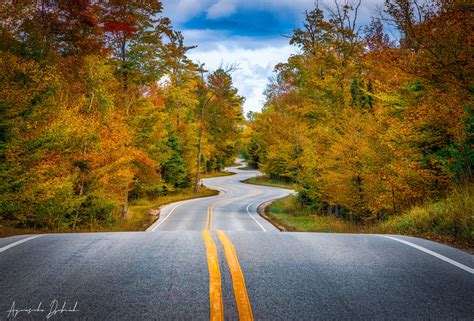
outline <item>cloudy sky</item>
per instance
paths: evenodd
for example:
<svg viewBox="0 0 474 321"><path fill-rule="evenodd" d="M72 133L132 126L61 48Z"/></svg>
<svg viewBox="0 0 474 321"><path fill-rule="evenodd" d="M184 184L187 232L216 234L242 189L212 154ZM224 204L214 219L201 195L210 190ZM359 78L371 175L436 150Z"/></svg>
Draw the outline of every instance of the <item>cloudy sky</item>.
<svg viewBox="0 0 474 321"><path fill-rule="evenodd" d="M313 9L315 0L163 0L164 6L164 15L170 17L176 29L183 32L187 45L199 45L196 49L189 52L189 56L194 60L205 64L209 70L214 70L221 65L237 64L239 68L233 75L235 85L239 90L240 95L246 97L245 111L260 111L264 99L263 92L276 64L285 61L295 50L282 35L289 35L294 28L302 25L304 11ZM383 0L363 0L359 15L361 23L367 22L376 5L383 3Z"/></svg>

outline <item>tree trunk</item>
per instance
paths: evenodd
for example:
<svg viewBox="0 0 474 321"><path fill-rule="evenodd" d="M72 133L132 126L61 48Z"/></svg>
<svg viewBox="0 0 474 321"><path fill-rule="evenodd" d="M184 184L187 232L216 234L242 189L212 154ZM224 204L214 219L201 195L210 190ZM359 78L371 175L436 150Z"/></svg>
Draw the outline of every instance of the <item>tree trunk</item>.
<svg viewBox="0 0 474 321"><path fill-rule="evenodd" d="M122 219L127 219L128 213L128 190L125 195L124 202L124 204L122 206L122 211L121 215Z"/></svg>
<svg viewBox="0 0 474 321"><path fill-rule="evenodd" d="M202 146L203 127L204 125L204 116L205 100L204 100L201 105L201 122L199 132L198 152L197 163L196 173L193 192L197 194L199 180L201 160Z"/></svg>
<svg viewBox="0 0 474 321"><path fill-rule="evenodd" d="M127 219L128 211L128 200L126 203L122 205L122 213L121 215L122 219Z"/></svg>
<svg viewBox="0 0 474 321"><path fill-rule="evenodd" d="M197 193L199 180L200 169L201 153L202 135L202 130L201 130L199 138L198 151L197 165L195 179L194 188L193 192L196 193Z"/></svg>

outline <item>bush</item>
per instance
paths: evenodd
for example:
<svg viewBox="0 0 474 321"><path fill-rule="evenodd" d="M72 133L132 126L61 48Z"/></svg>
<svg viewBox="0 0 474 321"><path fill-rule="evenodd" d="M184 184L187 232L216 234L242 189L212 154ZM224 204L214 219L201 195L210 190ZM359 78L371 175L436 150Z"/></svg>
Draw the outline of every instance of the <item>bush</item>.
<svg viewBox="0 0 474 321"><path fill-rule="evenodd" d="M452 236L457 239L461 239L467 241L474 241L474 185L468 185L456 189L445 199L440 201L413 208L400 216L392 218L388 223L388 227L402 232L413 233L440 233Z"/></svg>

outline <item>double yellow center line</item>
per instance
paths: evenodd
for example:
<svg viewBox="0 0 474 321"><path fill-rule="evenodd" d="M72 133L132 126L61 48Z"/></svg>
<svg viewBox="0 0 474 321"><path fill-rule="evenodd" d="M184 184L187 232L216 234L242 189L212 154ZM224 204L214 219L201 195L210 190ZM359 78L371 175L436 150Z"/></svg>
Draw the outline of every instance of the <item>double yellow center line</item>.
<svg viewBox="0 0 474 321"><path fill-rule="evenodd" d="M224 232L218 229L217 234L224 248L226 259L228 264L232 279L235 299L238 311L239 316L239 320L253 320L253 315L251 305L248 296L244 277L237 256L234 246Z"/></svg>
<svg viewBox="0 0 474 321"><path fill-rule="evenodd" d="M210 317L210 320L224 320L224 313L222 293L221 277L216 243L214 241L211 233L213 209L219 202L214 202L208 209L206 221L206 229L201 232L205 243L209 274ZM245 281L238 259L235 249L231 241L223 231L217 229L217 235L224 249L227 262L230 271L233 284L235 299L239 316L239 320L253 320L253 315L251 306L246 289Z"/></svg>
<svg viewBox="0 0 474 321"><path fill-rule="evenodd" d="M223 320L224 316L222 292L220 271L218 259L217 248L215 243L209 230L203 230L202 235L204 239L206 247L207 258L209 275L209 286L210 308L210 320L213 321Z"/></svg>
<svg viewBox="0 0 474 321"><path fill-rule="evenodd" d="M206 230L210 230L212 229L213 215L213 211L214 207L223 201L225 200L223 200L215 202L208 207L207 211L206 224L205 228Z"/></svg>

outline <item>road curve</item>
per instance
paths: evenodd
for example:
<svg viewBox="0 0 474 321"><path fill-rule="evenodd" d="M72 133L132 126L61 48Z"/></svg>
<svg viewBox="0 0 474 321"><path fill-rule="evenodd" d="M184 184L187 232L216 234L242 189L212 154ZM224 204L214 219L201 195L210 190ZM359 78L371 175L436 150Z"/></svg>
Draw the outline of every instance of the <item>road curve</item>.
<svg viewBox="0 0 474 321"><path fill-rule="evenodd" d="M242 183L243 180L256 176L260 172L239 169L237 166L225 169L236 174L234 175L204 179L202 184L220 191L220 195L213 197L189 200L168 205L162 208L159 220L149 227L147 231L199 231L205 229L208 215L208 208L212 205L212 228L218 230L275 232L279 231L273 225L258 215L257 211L257 207L264 202L284 197L294 192L290 190Z"/></svg>
<svg viewBox="0 0 474 321"><path fill-rule="evenodd" d="M223 320L247 319L266 320L364 320L371 319L403 320L424 319L449 320L474 320L474 257L467 253L438 243L411 237L350 234L300 233L281 233L256 214L256 206L263 201L287 195L290 191L243 184L239 181L257 173L234 169L236 175L204 180L205 184L224 191L219 196L173 204L163 208L159 219L147 232L28 235L0 239L0 320L15 319L50 320L59 319L76 320Z"/></svg>

